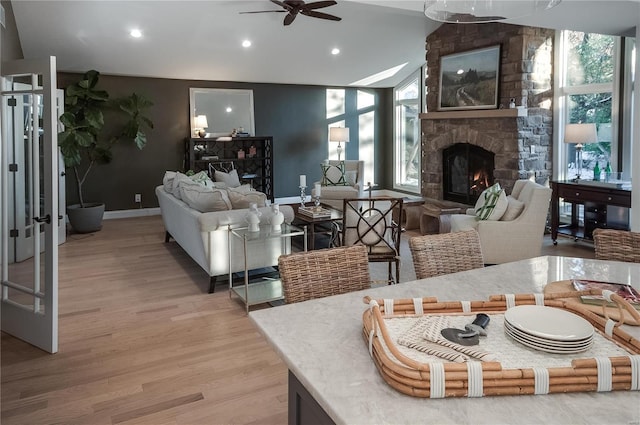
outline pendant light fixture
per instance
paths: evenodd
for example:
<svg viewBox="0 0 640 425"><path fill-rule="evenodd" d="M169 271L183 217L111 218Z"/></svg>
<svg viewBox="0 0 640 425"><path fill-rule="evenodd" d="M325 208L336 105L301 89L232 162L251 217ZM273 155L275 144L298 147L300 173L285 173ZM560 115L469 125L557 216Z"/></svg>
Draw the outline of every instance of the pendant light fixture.
<svg viewBox="0 0 640 425"><path fill-rule="evenodd" d="M532 15L538 12L550 9L560 4L562 0L425 0L424 12L427 17L436 21L448 23L479 23L498 22L503 20L523 17Z"/></svg>

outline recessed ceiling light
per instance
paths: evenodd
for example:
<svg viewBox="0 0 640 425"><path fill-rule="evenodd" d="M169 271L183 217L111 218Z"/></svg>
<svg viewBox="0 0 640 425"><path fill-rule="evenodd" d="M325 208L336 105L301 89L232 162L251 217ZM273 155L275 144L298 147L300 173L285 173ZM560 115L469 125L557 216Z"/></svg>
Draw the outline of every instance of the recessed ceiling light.
<svg viewBox="0 0 640 425"><path fill-rule="evenodd" d="M340 53L340 49L338 48L334 48L331 50L331 54L334 55L338 55Z"/></svg>
<svg viewBox="0 0 640 425"><path fill-rule="evenodd" d="M232 108L230 107L226 107L226 112L228 113L232 112Z"/></svg>
<svg viewBox="0 0 640 425"><path fill-rule="evenodd" d="M141 30L137 29L133 29L130 31L130 35L135 38L139 38L142 37L142 33Z"/></svg>
<svg viewBox="0 0 640 425"><path fill-rule="evenodd" d="M242 46L245 48L247 48L251 46L252 44L250 40L245 40L242 42Z"/></svg>

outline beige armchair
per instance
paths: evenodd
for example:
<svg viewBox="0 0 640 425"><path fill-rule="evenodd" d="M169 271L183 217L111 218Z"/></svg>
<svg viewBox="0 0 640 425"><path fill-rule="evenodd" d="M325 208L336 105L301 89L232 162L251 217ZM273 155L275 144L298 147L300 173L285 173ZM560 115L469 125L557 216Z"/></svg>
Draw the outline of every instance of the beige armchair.
<svg viewBox="0 0 640 425"><path fill-rule="evenodd" d="M524 204L524 208L515 218L507 220L503 218L497 221L477 220L473 209L468 210L466 214L457 214L451 215L451 232L474 229L478 232L485 264L498 264L540 256L551 194L551 189L529 180L519 180L515 182L511 197Z"/></svg>
<svg viewBox="0 0 640 425"><path fill-rule="evenodd" d="M345 185L323 185L321 188L321 202L341 211L343 207L343 199L363 198L364 194L364 185L363 181L364 169L364 161L358 160L343 160L345 161L330 160L328 165L339 166L342 161L344 164L345 178L348 184L351 181L356 183ZM315 197L315 188L311 190L311 195Z"/></svg>

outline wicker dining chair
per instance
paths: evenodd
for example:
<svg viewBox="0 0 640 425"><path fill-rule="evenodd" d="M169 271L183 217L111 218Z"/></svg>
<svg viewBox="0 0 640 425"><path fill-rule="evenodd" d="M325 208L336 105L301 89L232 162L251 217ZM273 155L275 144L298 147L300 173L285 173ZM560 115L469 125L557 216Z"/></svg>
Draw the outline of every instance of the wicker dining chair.
<svg viewBox="0 0 640 425"><path fill-rule="evenodd" d="M305 252L301 252L280 256L278 262L280 277L282 282L285 301L288 304L370 288L370 279L367 253L365 246L351 246L324 249Z"/></svg>
<svg viewBox="0 0 640 425"><path fill-rule="evenodd" d="M413 260L416 277L420 279L484 267L483 258L478 233L474 230L468 231L420 236L409 239L409 245Z"/></svg>
<svg viewBox="0 0 640 425"><path fill-rule="evenodd" d="M640 263L640 233L622 230L606 229L602 229L598 228L593 231L593 237L595 248L595 258L601 260L609 260L627 262Z"/></svg>

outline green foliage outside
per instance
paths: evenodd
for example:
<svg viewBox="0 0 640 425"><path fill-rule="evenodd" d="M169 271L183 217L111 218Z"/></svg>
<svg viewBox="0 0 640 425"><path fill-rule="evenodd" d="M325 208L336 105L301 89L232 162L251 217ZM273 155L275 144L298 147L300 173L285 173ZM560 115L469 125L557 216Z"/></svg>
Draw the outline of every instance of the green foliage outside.
<svg viewBox="0 0 640 425"><path fill-rule="evenodd" d="M614 63L613 58L615 45L613 36L572 31L567 34L570 49L567 68L567 85L571 86L613 82L614 76ZM599 131L602 124L611 124L612 92L601 93L574 95L570 96L569 103L569 123L595 123ZM586 144L584 148L584 152L590 152L598 158L606 159L610 157L612 136L607 137L606 132L598 131L601 142Z"/></svg>

